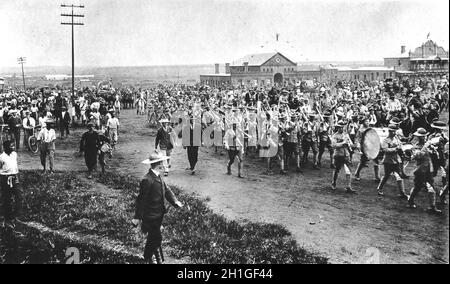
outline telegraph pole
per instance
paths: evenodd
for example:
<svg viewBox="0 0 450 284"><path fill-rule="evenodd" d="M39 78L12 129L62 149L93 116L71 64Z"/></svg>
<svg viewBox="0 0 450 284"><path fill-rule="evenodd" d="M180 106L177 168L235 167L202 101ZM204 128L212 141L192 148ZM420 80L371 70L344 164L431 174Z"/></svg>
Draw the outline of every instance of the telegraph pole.
<svg viewBox="0 0 450 284"><path fill-rule="evenodd" d="M20 64L22 69L22 71L23 85L24 91L26 90L25 83L24 70L23 65L26 61L26 57L19 57L18 60L18 64Z"/></svg>
<svg viewBox="0 0 450 284"><path fill-rule="evenodd" d="M79 25L84 25L84 23L80 22L74 22L74 18L82 18L85 16L81 14L74 14L74 8L78 8L80 9L84 8L84 5L75 5L71 4L71 5L62 4L61 7L66 8L71 8L71 12L70 14L64 13L61 14L62 17L70 17L71 21L69 22L61 22L61 25L69 25L71 26L72 54L72 97L74 97L74 81L75 83L74 76L74 65L75 67L74 60L74 26Z"/></svg>

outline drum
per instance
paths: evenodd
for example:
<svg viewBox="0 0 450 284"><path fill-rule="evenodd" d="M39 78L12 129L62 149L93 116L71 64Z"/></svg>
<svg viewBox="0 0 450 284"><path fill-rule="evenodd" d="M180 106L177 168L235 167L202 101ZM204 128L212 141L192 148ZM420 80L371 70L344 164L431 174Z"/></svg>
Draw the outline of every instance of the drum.
<svg viewBox="0 0 450 284"><path fill-rule="evenodd" d="M430 110L426 116L426 122L431 125L434 121L439 119L439 112L435 110Z"/></svg>
<svg viewBox="0 0 450 284"><path fill-rule="evenodd" d="M369 160L373 160L373 159L377 158L380 152L381 144L380 136L379 136L377 131L373 128L369 128L363 133L361 143L361 148L362 152L366 155Z"/></svg>
<svg viewBox="0 0 450 284"><path fill-rule="evenodd" d="M380 141L382 141L386 138L388 137L389 133L389 129L387 128L373 128L377 133L379 137Z"/></svg>
<svg viewBox="0 0 450 284"><path fill-rule="evenodd" d="M413 157L413 152L414 146L411 144L405 144L401 146L402 152L404 153L404 157L406 161L411 161L412 155Z"/></svg>
<svg viewBox="0 0 450 284"><path fill-rule="evenodd" d="M105 143L101 146L100 150L104 153L107 153L111 151L112 149L110 145L108 144L110 143Z"/></svg>

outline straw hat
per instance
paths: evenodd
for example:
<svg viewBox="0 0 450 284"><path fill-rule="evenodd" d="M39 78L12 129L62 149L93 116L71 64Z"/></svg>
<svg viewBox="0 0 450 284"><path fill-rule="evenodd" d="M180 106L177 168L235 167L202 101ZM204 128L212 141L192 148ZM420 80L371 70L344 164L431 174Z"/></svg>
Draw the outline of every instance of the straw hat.
<svg viewBox="0 0 450 284"><path fill-rule="evenodd" d="M437 129L444 130L447 128L447 124L444 122L440 121L436 121L431 124L432 127Z"/></svg>
<svg viewBox="0 0 450 284"><path fill-rule="evenodd" d="M423 128L418 128L416 132L412 134L415 136L422 137L429 135L428 134L428 132Z"/></svg>
<svg viewBox="0 0 450 284"><path fill-rule="evenodd" d="M388 128L390 132L391 131L397 131L399 129L398 125L394 124L389 124Z"/></svg>
<svg viewBox="0 0 450 284"><path fill-rule="evenodd" d="M158 150L154 150L150 155L149 158L141 162L143 164L152 164L163 161L168 160L170 157L164 155L160 152Z"/></svg>
<svg viewBox="0 0 450 284"><path fill-rule="evenodd" d="M338 121L335 127L345 127L346 123L342 120Z"/></svg>

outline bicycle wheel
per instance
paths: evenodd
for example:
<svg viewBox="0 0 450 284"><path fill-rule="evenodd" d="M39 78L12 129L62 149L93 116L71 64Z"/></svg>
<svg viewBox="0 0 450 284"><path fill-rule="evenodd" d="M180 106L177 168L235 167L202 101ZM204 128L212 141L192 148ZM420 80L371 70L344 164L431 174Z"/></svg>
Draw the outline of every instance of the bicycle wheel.
<svg viewBox="0 0 450 284"><path fill-rule="evenodd" d="M31 152L36 153L38 152L38 145L37 138L33 136L32 136L28 138L28 144Z"/></svg>

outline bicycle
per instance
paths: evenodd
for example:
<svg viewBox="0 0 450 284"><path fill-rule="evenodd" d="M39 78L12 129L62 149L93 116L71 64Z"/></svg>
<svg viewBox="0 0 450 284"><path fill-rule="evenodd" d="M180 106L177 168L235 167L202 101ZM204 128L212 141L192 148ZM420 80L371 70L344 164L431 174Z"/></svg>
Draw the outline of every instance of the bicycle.
<svg viewBox="0 0 450 284"><path fill-rule="evenodd" d="M36 154L38 151L38 142L37 135L39 132L41 127L37 126L33 128L33 134L29 137L27 142L28 144L28 148L32 153Z"/></svg>

